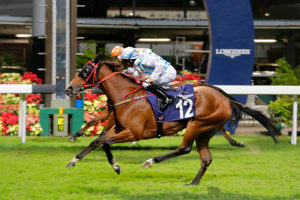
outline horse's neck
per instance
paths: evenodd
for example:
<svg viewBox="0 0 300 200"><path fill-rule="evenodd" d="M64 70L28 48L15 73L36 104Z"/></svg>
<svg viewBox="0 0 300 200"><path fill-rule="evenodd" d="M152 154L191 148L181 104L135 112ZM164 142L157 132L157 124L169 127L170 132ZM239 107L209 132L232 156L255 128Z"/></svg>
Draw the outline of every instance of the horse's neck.
<svg viewBox="0 0 300 200"><path fill-rule="evenodd" d="M130 82L130 81L123 77L118 74L112 76L103 82L103 86L105 90L107 96L112 102L113 103L123 100L123 97L133 91L139 87L135 84ZM105 74L105 77L109 75Z"/></svg>

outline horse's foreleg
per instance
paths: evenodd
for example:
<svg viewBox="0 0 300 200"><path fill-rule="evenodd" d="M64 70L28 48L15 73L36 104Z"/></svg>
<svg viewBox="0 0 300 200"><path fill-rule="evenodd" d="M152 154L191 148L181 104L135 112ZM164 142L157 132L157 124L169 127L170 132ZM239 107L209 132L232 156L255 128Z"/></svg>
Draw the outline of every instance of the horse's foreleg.
<svg viewBox="0 0 300 200"><path fill-rule="evenodd" d="M75 163L80 160L90 152L102 144L110 145L114 143L120 143L125 142L136 141L136 139L134 135L128 128L124 129L120 132L116 132L116 128L114 127L105 133L103 133L86 148L70 161L67 165L67 167L75 166ZM109 161L113 166L116 172L120 174L120 169L119 165L115 162L109 148L108 149L106 145L105 149L106 154Z"/></svg>
<svg viewBox="0 0 300 200"><path fill-rule="evenodd" d="M227 134L224 128L222 128L219 130L221 133L232 146L243 147L244 147L246 146L242 143L244 142L238 142L232 138L231 138L229 134Z"/></svg>
<svg viewBox="0 0 300 200"><path fill-rule="evenodd" d="M212 161L211 152L210 154L209 145L209 139L196 139L196 141L197 149L200 155L201 162L201 166L197 174L191 184L193 185L197 185L200 181L200 180L204 174L208 167Z"/></svg>
<svg viewBox="0 0 300 200"><path fill-rule="evenodd" d="M104 133L103 131L100 136L96 139L90 143L90 145L83 150L83 151L76 155L76 157L75 157L68 163L66 167L70 167L75 166L75 163L80 160L89 153L103 143L105 136L105 131L106 133L105 129L103 129Z"/></svg>
<svg viewBox="0 0 300 200"><path fill-rule="evenodd" d="M182 155L187 154L191 151L194 139L194 135L193 134L189 134L188 130L187 130L182 143L177 149L171 152L158 156L155 157L151 159L146 160L142 165L143 167L147 168L151 167L153 163L158 163L171 158Z"/></svg>
<svg viewBox="0 0 300 200"><path fill-rule="evenodd" d="M69 141L76 141L77 137L81 137L88 128L90 128L90 127L95 125L99 123L101 120L100 121L96 118L94 119L93 119L89 122L82 128L78 131L75 133L77 134L75 134L69 138Z"/></svg>
<svg viewBox="0 0 300 200"><path fill-rule="evenodd" d="M119 174L120 174L120 168L119 164L116 163L114 158L113 157L113 156L110 149L110 145L106 143L104 143L103 146L103 150L105 151L108 161L112 166L115 171Z"/></svg>
<svg viewBox="0 0 300 200"><path fill-rule="evenodd" d="M91 127L92 126L97 125L99 123L104 121L108 119L110 112L107 107L100 115L96 116L97 117L93 119L89 122L81 129L74 135L69 138L69 141L76 141L77 136L78 137L81 137L87 129ZM113 122L114 124L114 121Z"/></svg>
<svg viewBox="0 0 300 200"><path fill-rule="evenodd" d="M136 141L136 138L134 134L128 129L125 129L118 133L114 134L112 134L108 133L104 143L103 144L103 150L105 151L108 161L112 166L116 173L120 174L121 170L119 164L117 163L116 162L111 152L110 147L111 144L116 143L129 142Z"/></svg>

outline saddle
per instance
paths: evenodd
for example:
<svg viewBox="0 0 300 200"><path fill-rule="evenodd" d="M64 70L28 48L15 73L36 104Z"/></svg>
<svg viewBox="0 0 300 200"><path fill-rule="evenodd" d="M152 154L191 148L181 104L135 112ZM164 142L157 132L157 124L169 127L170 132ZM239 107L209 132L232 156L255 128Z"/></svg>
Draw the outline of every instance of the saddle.
<svg viewBox="0 0 300 200"><path fill-rule="evenodd" d="M156 119L157 123L157 137L161 137L163 134L162 128L163 122L167 122L184 120L189 119L195 116L195 115L194 92L192 84L187 84L180 87L176 88L169 89L166 91L167 95L171 97L174 101L169 105L167 109L163 111L160 108L160 104L161 106L162 99L157 98L157 96L153 95L150 94L152 94L151 92L147 91L147 95L151 95L151 96L146 97L149 103L150 103Z"/></svg>

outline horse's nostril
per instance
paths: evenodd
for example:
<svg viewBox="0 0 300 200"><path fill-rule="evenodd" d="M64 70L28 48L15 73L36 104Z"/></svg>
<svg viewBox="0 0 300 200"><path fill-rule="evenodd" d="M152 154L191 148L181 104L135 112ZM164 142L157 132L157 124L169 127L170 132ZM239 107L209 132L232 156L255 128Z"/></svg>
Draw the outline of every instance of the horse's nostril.
<svg viewBox="0 0 300 200"><path fill-rule="evenodd" d="M70 87L69 87L64 91L69 92L73 90L72 86L71 85Z"/></svg>
<svg viewBox="0 0 300 200"><path fill-rule="evenodd" d="M68 96L69 95L72 93L73 89L73 87L71 86L69 87L65 90L65 92Z"/></svg>

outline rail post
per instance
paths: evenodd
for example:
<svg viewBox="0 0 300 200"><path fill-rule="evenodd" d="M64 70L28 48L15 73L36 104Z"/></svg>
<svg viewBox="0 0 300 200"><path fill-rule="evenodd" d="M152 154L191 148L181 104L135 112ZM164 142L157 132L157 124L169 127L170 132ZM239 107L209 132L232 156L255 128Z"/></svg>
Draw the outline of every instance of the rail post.
<svg viewBox="0 0 300 200"><path fill-rule="evenodd" d="M18 134L20 138L21 136L21 143L24 144L25 144L26 140L26 94L20 94L19 109L19 123Z"/></svg>
<svg viewBox="0 0 300 200"><path fill-rule="evenodd" d="M297 143L297 122L298 112L298 108L297 95L294 95L293 110L293 124L292 131L291 144L296 145Z"/></svg>

